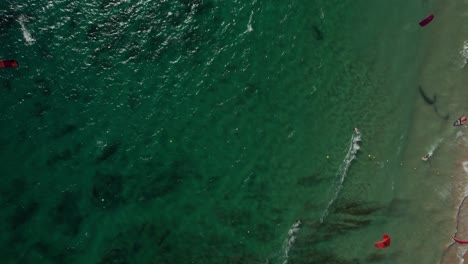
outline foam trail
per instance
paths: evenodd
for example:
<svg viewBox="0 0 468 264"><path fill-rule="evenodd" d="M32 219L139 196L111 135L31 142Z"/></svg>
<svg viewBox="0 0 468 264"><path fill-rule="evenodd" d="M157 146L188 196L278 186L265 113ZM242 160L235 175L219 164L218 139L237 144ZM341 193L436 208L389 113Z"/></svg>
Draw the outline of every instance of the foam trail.
<svg viewBox="0 0 468 264"><path fill-rule="evenodd" d="M291 227L288 232L288 237L285 241L284 243L284 247L283 264L287 264L288 260L288 256L290 249L292 246L296 238L296 236L295 236L299 230L299 225L300 227L301 221L299 220L297 220Z"/></svg>
<svg viewBox="0 0 468 264"><path fill-rule="evenodd" d="M443 140L443 138L439 138L441 139L438 139L435 143L431 145L429 150L427 154L429 156L427 157L431 157L436 149L437 149L440 144Z"/></svg>
<svg viewBox="0 0 468 264"><path fill-rule="evenodd" d="M339 168L336 177L338 180L333 198L329 202L320 219L320 223L323 223L324 219L328 214L328 211L331 205L333 204L342 188L344 180L347 174L347 172L351 163L356 157L356 155L360 147L358 143L361 141L361 134L357 129L351 138L349 148L346 155Z"/></svg>
<svg viewBox="0 0 468 264"><path fill-rule="evenodd" d="M27 44L30 45L34 43L35 41L35 40L31 35L30 33L26 28L24 23L26 20L25 16L21 15L20 15L18 19L18 23L20 24L22 30L23 36L26 41Z"/></svg>
<svg viewBox="0 0 468 264"><path fill-rule="evenodd" d="M243 33L250 32L254 31L253 30L252 23L252 18L254 13L252 10L251 12L247 26L247 30Z"/></svg>

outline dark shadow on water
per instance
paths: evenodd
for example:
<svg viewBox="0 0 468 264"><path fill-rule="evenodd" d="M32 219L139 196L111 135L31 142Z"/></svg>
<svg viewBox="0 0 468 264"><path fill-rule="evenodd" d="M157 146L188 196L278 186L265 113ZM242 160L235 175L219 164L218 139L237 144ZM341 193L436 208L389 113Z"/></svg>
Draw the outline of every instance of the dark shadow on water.
<svg viewBox="0 0 468 264"><path fill-rule="evenodd" d="M422 86L418 86L418 88L419 92L423 99L428 105L432 105L436 114L441 118L445 120L449 120L450 119L450 115L448 113L444 115L439 112L436 102L437 97L435 93L432 99L428 96L427 95L423 89Z"/></svg>
<svg viewBox="0 0 468 264"><path fill-rule="evenodd" d="M346 202L346 203L335 206L333 210L335 214L336 213L347 214L361 216L366 216L374 213L382 208L383 207L369 204L365 204L358 202Z"/></svg>

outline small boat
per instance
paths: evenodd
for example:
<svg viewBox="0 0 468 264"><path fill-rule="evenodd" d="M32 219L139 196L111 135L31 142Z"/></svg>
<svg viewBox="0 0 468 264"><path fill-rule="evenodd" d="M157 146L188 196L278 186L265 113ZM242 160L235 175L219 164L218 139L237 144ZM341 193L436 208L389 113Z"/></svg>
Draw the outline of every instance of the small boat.
<svg viewBox="0 0 468 264"><path fill-rule="evenodd" d="M377 248L385 248L390 246L391 242L390 236L388 234L384 234L381 241L375 242L374 246Z"/></svg>
<svg viewBox="0 0 468 264"><path fill-rule="evenodd" d="M422 27L426 26L428 24L434 19L434 15L432 14L430 14L430 15L426 17L426 18L419 22L419 25Z"/></svg>
<svg viewBox="0 0 468 264"><path fill-rule="evenodd" d="M468 244L468 240L461 240L456 238L452 236L452 239L458 243L461 244Z"/></svg>
<svg viewBox="0 0 468 264"><path fill-rule="evenodd" d="M19 65L17 61L15 60L0 60L0 68L17 67Z"/></svg>

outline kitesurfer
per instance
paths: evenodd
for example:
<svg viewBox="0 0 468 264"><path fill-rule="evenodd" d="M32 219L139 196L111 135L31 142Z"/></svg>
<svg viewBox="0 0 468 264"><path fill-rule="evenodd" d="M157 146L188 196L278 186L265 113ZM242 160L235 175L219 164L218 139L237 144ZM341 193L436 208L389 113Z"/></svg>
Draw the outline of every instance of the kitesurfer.
<svg viewBox="0 0 468 264"><path fill-rule="evenodd" d="M465 125L467 122L468 121L466 116L464 115L462 116L454 122L453 126L458 126Z"/></svg>
<svg viewBox="0 0 468 264"><path fill-rule="evenodd" d="M423 161L427 161L429 159L430 155L429 154L425 154L422 158Z"/></svg>

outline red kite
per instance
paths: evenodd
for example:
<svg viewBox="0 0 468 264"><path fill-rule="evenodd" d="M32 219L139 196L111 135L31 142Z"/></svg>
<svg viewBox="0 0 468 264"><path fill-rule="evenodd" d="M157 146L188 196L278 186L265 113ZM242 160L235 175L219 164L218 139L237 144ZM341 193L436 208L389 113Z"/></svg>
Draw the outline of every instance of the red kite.
<svg viewBox="0 0 468 264"><path fill-rule="evenodd" d="M18 66L18 62L15 60L0 60L0 68L16 67Z"/></svg>
<svg viewBox="0 0 468 264"><path fill-rule="evenodd" d="M468 244L468 240L461 240L456 238L452 236L453 240L460 244Z"/></svg>
<svg viewBox="0 0 468 264"><path fill-rule="evenodd" d="M434 15L432 14L430 14L430 15L426 17L426 18L419 22L419 25L422 27L426 26L428 24L434 19Z"/></svg>
<svg viewBox="0 0 468 264"><path fill-rule="evenodd" d="M391 240L389 235L387 234L385 234L382 236L383 240L376 242L375 242L374 246L377 248L381 248L379 249L385 248L390 246Z"/></svg>

